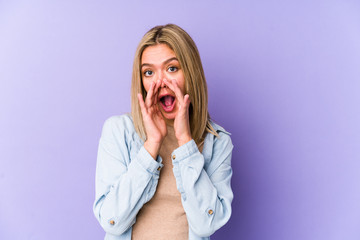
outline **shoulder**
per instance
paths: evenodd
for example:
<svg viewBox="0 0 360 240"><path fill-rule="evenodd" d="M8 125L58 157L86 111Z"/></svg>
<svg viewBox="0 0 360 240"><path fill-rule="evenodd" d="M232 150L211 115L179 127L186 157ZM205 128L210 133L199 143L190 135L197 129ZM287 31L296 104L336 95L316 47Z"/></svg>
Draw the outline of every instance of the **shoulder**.
<svg viewBox="0 0 360 240"><path fill-rule="evenodd" d="M211 119L210 118L210 123L214 129L215 129L218 134L220 133L224 133L221 135L225 134L230 136L231 134L230 132L226 131L223 127L216 123Z"/></svg>
<svg viewBox="0 0 360 240"><path fill-rule="evenodd" d="M227 144L231 144L231 133L224 129L223 127L216 123L212 120L210 120L210 122L212 126L215 130L219 136L220 137L215 137L214 135L215 141L214 139L214 144L218 144L220 143Z"/></svg>
<svg viewBox="0 0 360 240"><path fill-rule="evenodd" d="M233 146L231 138L231 133L223 128L223 127L216 123L212 120L210 120L210 122L212 126L215 130L219 136L218 137L214 136L214 140L213 145L214 143L213 149L214 153L218 152L220 149L220 152L225 151L229 151L231 152L233 148Z"/></svg>
<svg viewBox="0 0 360 240"><path fill-rule="evenodd" d="M209 175L210 176L218 169L220 165L225 164L231 166L232 151L234 147L232 143L231 137L231 133L224 129L223 127L211 120L210 119L210 123L216 132L217 132L218 136L213 135L212 133L208 133L207 140L205 144L203 153L206 160L205 168Z"/></svg>
<svg viewBox="0 0 360 240"><path fill-rule="evenodd" d="M103 125L102 133L102 137L107 137L115 134L115 135L127 133L135 131L133 121L131 115L128 113L125 114L112 116L106 119Z"/></svg>

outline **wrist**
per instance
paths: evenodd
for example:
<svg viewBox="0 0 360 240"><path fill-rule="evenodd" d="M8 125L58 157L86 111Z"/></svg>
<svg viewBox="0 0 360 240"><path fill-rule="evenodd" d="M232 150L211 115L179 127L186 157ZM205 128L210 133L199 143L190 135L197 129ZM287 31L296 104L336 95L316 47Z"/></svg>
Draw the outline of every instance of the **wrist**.
<svg viewBox="0 0 360 240"><path fill-rule="evenodd" d="M192 140L191 136L186 136L186 137L179 139L178 142L179 147L187 143Z"/></svg>
<svg viewBox="0 0 360 240"><path fill-rule="evenodd" d="M149 153L153 158L155 160L156 160L161 146L161 143L152 141L150 140L146 140L144 144L144 147Z"/></svg>

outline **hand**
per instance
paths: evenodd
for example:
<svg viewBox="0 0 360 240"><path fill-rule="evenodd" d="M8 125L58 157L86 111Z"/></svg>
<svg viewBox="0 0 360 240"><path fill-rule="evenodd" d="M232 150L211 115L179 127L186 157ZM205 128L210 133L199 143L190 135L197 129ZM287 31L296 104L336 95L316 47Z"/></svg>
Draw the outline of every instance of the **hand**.
<svg viewBox="0 0 360 240"><path fill-rule="evenodd" d="M181 90L177 84L176 80L170 80L164 79L164 83L175 93L176 99L178 105L178 109L174 122L174 127L175 135L178 141L179 146L180 146L186 143L192 139L191 134L189 119L189 109L190 101L188 93L184 96Z"/></svg>
<svg viewBox="0 0 360 240"><path fill-rule="evenodd" d="M152 82L147 94L146 98L144 103L143 97L141 93L138 94L138 98L140 106L147 138L144 144L144 146L149 153L151 154L154 159L156 159L163 140L167 134L167 129L165 121L158 107L158 96L159 92L158 90L162 82L158 80L156 83Z"/></svg>

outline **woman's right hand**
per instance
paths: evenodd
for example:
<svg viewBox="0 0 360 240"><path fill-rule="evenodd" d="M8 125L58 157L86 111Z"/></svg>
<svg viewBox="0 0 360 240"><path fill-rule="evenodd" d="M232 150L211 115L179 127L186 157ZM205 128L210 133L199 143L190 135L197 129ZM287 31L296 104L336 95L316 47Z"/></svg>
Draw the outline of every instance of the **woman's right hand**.
<svg viewBox="0 0 360 240"><path fill-rule="evenodd" d="M152 82L146 97L145 101L144 103L143 97L141 93L138 94L138 98L140 106L147 138L144 144L145 149L149 152L154 159L156 159L163 140L167 134L167 129L165 121L158 107L158 101L159 87L161 86L161 82L159 79L156 83Z"/></svg>

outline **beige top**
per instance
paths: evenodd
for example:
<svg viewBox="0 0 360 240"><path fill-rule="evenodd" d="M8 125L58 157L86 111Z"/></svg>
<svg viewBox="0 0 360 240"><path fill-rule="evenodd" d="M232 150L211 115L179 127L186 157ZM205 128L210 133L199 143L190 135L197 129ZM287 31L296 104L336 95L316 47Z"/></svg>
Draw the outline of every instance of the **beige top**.
<svg viewBox="0 0 360 240"><path fill-rule="evenodd" d="M142 207L137 215L136 222L133 226L132 233L132 240L167 240L169 239L180 240L188 239L188 231L189 229L185 211L182 205L180 192L177 190L176 181L172 168L173 168L171 157L171 154L178 146L173 127L168 127L167 129L168 133L160 149L159 155L161 156L163 165L164 165L161 171L156 191L152 199Z"/></svg>

